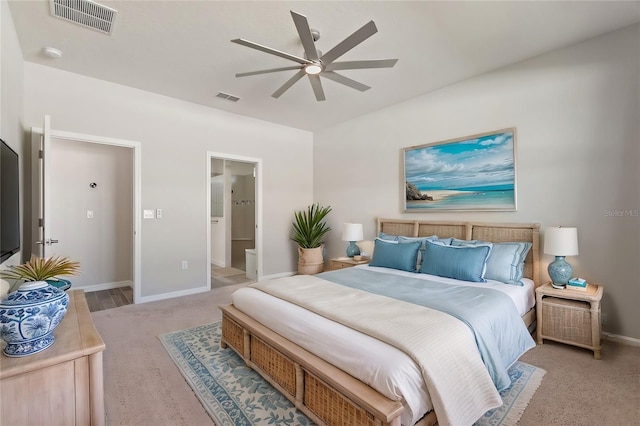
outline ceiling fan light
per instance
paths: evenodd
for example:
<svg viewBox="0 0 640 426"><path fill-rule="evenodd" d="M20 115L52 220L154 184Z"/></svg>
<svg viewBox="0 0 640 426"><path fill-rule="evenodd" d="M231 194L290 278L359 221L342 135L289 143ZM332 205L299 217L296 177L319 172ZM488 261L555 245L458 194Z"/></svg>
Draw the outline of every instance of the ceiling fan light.
<svg viewBox="0 0 640 426"><path fill-rule="evenodd" d="M323 68L321 64L315 63L311 63L313 64L306 65L304 68L305 73L311 75L316 75L322 72Z"/></svg>

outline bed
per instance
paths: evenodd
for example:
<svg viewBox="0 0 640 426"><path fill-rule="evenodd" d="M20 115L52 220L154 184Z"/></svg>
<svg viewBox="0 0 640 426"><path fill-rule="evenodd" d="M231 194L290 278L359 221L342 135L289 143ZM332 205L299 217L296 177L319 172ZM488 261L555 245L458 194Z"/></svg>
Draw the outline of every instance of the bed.
<svg viewBox="0 0 640 426"><path fill-rule="evenodd" d="M283 301L278 295L288 285L301 284L300 298L308 297L321 304L325 293L339 292L338 298L330 303L339 312L358 311L356 305L343 305L351 300L362 301L364 296L339 281L365 277L369 281L402 280L413 285L423 285L416 280L425 278L425 274L392 271L387 268L362 266L321 274L317 277L303 276L280 279L260 284L271 289L245 289L234 294L233 305L223 306L222 344L235 350L251 368L255 369L316 423L350 425L431 425L437 423L458 423L461 418L449 414L475 404L450 405L448 410L442 405L443 394L460 392L458 387L448 384L448 375L437 379L437 374L466 374L473 378L468 398L486 398L480 404L495 404L494 394L497 388L487 389L486 378L474 379L478 372L453 372L480 361L491 371L485 360L485 352L478 350L453 366L436 369L435 375L408 351L409 356L397 348L387 348L387 335L372 337L360 331L374 320L388 325L403 313L382 313L382 308L376 308L378 302L385 304L384 295L367 295L362 304L381 311L361 325L345 324L341 318L337 319L295 301ZM511 298L514 309L522 320L504 321L533 329L535 314L533 291L539 284L539 224L504 224L386 219L377 219L377 234L391 239L395 236L402 236L408 239L435 236L460 242L473 241L499 243L516 242L527 243L530 247L522 264L522 286L488 282L474 287L502 287L525 296L505 295L503 299ZM468 353L467 343L459 342L475 339L464 323L454 318L466 331L459 331L462 337L448 340L446 349ZM456 279L428 277L430 285L453 288ZM433 382L417 382L413 368ZM400 386L388 378L386 374L403 376ZM437 313L435 321L446 320L449 328L450 315ZM397 307L403 312L414 308L401 301ZM463 283L464 292L473 291L474 285ZM444 347L439 341L424 348L439 348ZM400 370L387 371L387 364ZM266 291L274 291L276 296L262 293ZM430 354L437 363L438 354ZM445 326L437 326L442 334ZM358 360L368 360L366 365ZM393 319L387 322L385 315Z"/></svg>

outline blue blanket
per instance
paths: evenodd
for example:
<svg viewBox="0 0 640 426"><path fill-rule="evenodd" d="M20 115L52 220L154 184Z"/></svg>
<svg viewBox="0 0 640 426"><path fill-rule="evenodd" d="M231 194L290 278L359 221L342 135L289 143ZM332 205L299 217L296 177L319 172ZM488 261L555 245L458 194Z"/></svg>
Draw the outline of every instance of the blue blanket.
<svg viewBox="0 0 640 426"><path fill-rule="evenodd" d="M511 299L505 294L493 289L453 285L427 280L377 272L361 268L348 268L319 274L318 277L338 284L428 307L451 315L459 319L469 326L473 333L483 361L497 389L502 391L511 385L507 369L524 353L535 346L535 344Z"/></svg>

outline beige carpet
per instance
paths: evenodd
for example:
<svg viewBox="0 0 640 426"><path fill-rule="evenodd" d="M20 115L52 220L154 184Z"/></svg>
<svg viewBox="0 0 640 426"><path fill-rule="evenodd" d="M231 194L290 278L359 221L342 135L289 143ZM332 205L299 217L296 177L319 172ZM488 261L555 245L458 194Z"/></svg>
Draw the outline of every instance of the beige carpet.
<svg viewBox="0 0 640 426"><path fill-rule="evenodd" d="M174 299L128 306L92 313L96 326L106 344L104 356L104 376L106 417L108 425L213 425L212 421L166 352L157 335L215 321L222 318L217 305L230 303L230 294L243 285L229 286L203 293Z"/></svg>
<svg viewBox="0 0 640 426"><path fill-rule="evenodd" d="M107 347L104 356L105 400L107 425L213 425L212 421L166 352L157 335L211 322L221 317L217 305L229 303L231 293L245 284L211 290L207 293L139 305L131 305L93 313L94 321ZM547 373L518 424L520 426L557 425L635 425L640 415L640 349L604 341L601 361L594 360L591 352L560 344L546 343L533 349L523 356L520 360L545 369Z"/></svg>

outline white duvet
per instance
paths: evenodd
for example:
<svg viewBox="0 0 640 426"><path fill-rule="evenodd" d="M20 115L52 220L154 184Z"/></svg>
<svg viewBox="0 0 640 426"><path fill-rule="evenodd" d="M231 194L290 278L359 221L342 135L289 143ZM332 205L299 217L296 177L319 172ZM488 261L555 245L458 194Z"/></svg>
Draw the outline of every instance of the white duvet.
<svg viewBox="0 0 640 426"><path fill-rule="evenodd" d="M369 385L390 399L401 401L405 408L401 419L402 425L411 426L434 407L419 367L409 356L395 347L295 305L252 288L244 288L234 293L232 299L234 306L276 332ZM495 288L507 294L513 300L521 315L530 309L534 302L532 281L528 280L524 288L495 282L481 284ZM461 285L473 285L475 284L421 274L414 274L382 268L366 267L383 273L406 274L416 277Z"/></svg>

